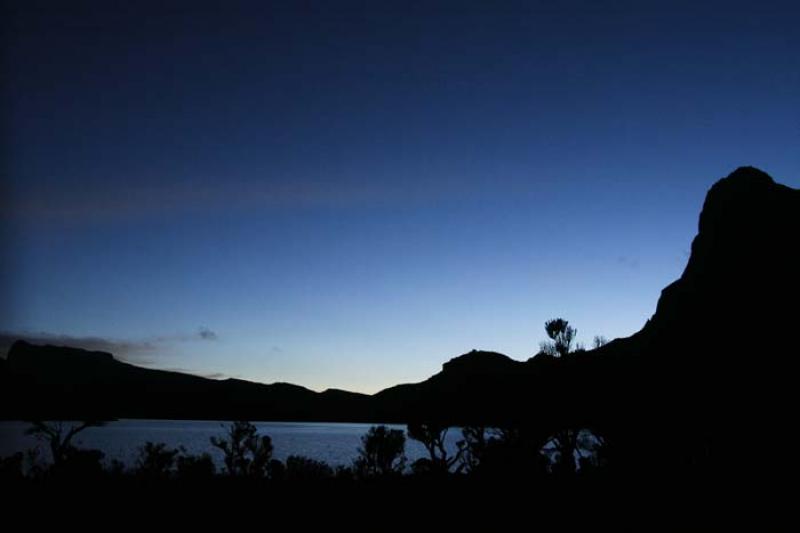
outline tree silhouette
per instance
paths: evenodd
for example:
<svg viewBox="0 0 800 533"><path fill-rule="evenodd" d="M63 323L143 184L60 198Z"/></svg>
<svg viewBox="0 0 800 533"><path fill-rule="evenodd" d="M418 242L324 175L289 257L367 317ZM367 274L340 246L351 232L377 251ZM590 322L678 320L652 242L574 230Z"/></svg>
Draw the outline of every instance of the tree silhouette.
<svg viewBox="0 0 800 533"><path fill-rule="evenodd" d="M461 464L458 471L464 471L467 473L472 473L479 467L487 448L489 437L487 434L487 429L483 426L466 426L461 429L463 438L457 444L459 451L459 457Z"/></svg>
<svg viewBox="0 0 800 533"><path fill-rule="evenodd" d="M553 473L570 475L575 474L579 465L581 470L595 468L605 465L606 461L607 446L606 441L603 437L587 429L562 428L551 436L547 443L543 446L541 452L550 458L551 463L550 468Z"/></svg>
<svg viewBox="0 0 800 533"><path fill-rule="evenodd" d="M429 454L429 458L421 459L415 462L413 466L415 472L447 473L458 462L464 450L461 446L455 456L449 456L445 444L445 440L449 427L431 423L408 423L407 430L409 437L422 443ZM460 472L464 465L459 463L456 472Z"/></svg>
<svg viewBox="0 0 800 533"><path fill-rule="evenodd" d="M358 476L363 478L394 475L401 473L405 465L405 434L402 430L390 429L383 425L371 427L361 440L362 445L358 450L358 457L354 462L354 469Z"/></svg>
<svg viewBox="0 0 800 533"><path fill-rule="evenodd" d="M497 427L469 426L462 428L463 440L458 442L459 449L463 451L460 457L462 468L467 474L481 478L532 478L544 473L546 469L546 460L540 450L549 441L549 435L546 429L537 424L513 423Z"/></svg>
<svg viewBox="0 0 800 533"><path fill-rule="evenodd" d="M52 422L40 421L32 421L30 426L24 434L33 436L39 440L47 442L50 448L53 464L57 466L65 462L69 457L75 453L76 449L72 443L72 439L80 432L90 427L99 427L105 425L106 421L96 420L86 420L77 425L67 425L61 421Z"/></svg>
<svg viewBox="0 0 800 533"><path fill-rule="evenodd" d="M573 341L578 331L574 328L569 326L569 322L561 318L556 318L545 322L545 329L547 334L551 341L542 343L541 348L544 353L553 356L563 357L569 354L571 351Z"/></svg>
<svg viewBox="0 0 800 533"><path fill-rule="evenodd" d="M270 436L258 436L256 427L248 421L236 421L231 424L228 430L227 439L218 437L211 437L210 440L212 445L220 449L224 455L225 470L227 474L235 477L264 478L272 456L273 448Z"/></svg>
<svg viewBox="0 0 800 533"><path fill-rule="evenodd" d="M543 448L543 451L549 448L555 453L551 460L553 461L552 469L554 473L565 474L574 474L576 471L576 461L575 454L578 448L580 431L570 428L563 428L555 433L550 440L547 446Z"/></svg>
<svg viewBox="0 0 800 533"><path fill-rule="evenodd" d="M608 340L603 336L595 336L593 339L592 348L597 349L607 344Z"/></svg>

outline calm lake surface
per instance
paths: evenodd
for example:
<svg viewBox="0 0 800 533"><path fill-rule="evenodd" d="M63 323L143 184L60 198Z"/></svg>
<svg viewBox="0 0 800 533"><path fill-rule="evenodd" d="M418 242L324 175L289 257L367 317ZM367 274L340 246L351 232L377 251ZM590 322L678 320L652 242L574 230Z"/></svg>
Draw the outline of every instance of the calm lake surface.
<svg viewBox="0 0 800 533"><path fill-rule="evenodd" d="M109 423L105 426L88 428L77 435L72 442L75 446L102 450L106 455L106 462L116 458L130 467L134 464L140 447L148 441L165 443L170 447L183 446L189 454L210 453L218 465L222 465L222 454L210 444L210 436L225 436L229 422L207 421L137 420L120 420ZM332 465L349 465L356 456L362 437L373 424L282 422L254 422L260 434L271 436L274 449L273 457L283 461L290 455L301 455L326 462ZM47 444L24 434L30 424L17 421L1 421L0 426L0 457L34 448L39 448L41 459L50 460L50 453ZM406 455L410 462L427 455L424 449L417 441L406 440ZM446 445L454 454L461 432L454 428L447 433ZM405 430L405 426L396 425L387 425L392 428Z"/></svg>

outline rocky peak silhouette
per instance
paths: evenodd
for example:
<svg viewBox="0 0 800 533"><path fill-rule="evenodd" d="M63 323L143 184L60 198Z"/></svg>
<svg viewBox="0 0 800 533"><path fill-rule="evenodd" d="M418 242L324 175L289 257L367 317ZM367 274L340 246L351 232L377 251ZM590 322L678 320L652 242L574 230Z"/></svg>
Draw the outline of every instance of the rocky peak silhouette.
<svg viewBox="0 0 800 533"><path fill-rule="evenodd" d="M800 234L800 191L778 184L767 174L753 167L741 167L712 186L707 195L699 221L699 231L692 244L691 255L681 278L664 289L654 315L642 332L650 348L662 350L671 349L682 344L684 351L693 347L703 351L747 352L754 349L774 351L785 347L785 339L757 331L767 319L773 327L789 326L792 313L787 311L794 307L800 294L800 256L797 252L797 241Z"/></svg>

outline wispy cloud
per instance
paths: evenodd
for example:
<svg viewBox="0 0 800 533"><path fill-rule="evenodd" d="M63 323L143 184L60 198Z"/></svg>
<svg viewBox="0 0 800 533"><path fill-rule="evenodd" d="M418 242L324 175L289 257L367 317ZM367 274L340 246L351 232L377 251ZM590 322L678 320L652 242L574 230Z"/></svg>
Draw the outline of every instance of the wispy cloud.
<svg viewBox="0 0 800 533"><path fill-rule="evenodd" d="M140 180L131 180L132 185L87 182L83 187L36 188L21 186L8 192L13 199L0 212L0 218L60 222L101 222L120 219L137 219L165 213L181 215L195 212L234 211L239 212L274 207L345 207L400 202L404 203L449 197L460 192L459 188L426 182L413 186L373 181L329 182L321 180L289 180L279 181L257 180L185 180L181 181L167 180L144 183Z"/></svg>
<svg viewBox="0 0 800 533"><path fill-rule="evenodd" d="M163 368L162 370L173 372L176 372L184 374L189 374L204 378L217 380L226 379L233 376L223 373L219 372L215 372L207 373L198 372L194 370L181 367L172 367L168 368Z"/></svg>
<svg viewBox="0 0 800 533"><path fill-rule="evenodd" d="M640 265L638 258L632 257L622 255L617 257L617 263L623 266L633 270L637 270Z"/></svg>
<svg viewBox="0 0 800 533"><path fill-rule="evenodd" d="M217 340L218 336L215 332L208 328L203 326L199 328L198 335L203 340L210 341Z"/></svg>

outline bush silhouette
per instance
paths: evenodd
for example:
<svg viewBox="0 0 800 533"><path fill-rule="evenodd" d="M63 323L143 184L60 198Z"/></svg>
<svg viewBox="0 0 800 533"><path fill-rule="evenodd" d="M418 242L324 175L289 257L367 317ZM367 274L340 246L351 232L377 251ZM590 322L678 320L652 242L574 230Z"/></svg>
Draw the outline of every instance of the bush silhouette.
<svg viewBox="0 0 800 533"><path fill-rule="evenodd" d="M259 436L254 425L246 421L237 421L232 423L228 429L227 438L210 437L211 444L221 450L224 455L225 472L230 476L260 479L266 476L268 466L272 457L273 448L270 436Z"/></svg>
<svg viewBox="0 0 800 533"><path fill-rule="evenodd" d="M8 457L4 457L0 458L0 481L9 482L22 480L24 476L23 467L24 454L22 452L18 452Z"/></svg>
<svg viewBox="0 0 800 533"><path fill-rule="evenodd" d="M105 454L99 450L91 449L86 449L70 448L65 454L58 464L54 464L47 473L52 477L79 481L90 480L98 480L105 475L105 470L102 462L105 456Z"/></svg>
<svg viewBox="0 0 800 533"><path fill-rule="evenodd" d="M172 449L168 448L165 443L155 443L147 441L145 445L139 448L139 454L136 463L136 474L147 479L165 479L171 477L175 470L176 460L178 456L183 450L182 448Z"/></svg>
<svg viewBox="0 0 800 533"><path fill-rule="evenodd" d="M358 457L354 462L354 471L359 478L382 477L401 474L406 464L405 451L405 435L402 430L390 429L383 425L378 426L372 426L362 438L362 445L358 450Z"/></svg>
<svg viewBox="0 0 800 533"><path fill-rule="evenodd" d="M578 449L580 431L570 428L564 428L555 433L542 449L542 453L546 455L550 452L551 472L559 474L574 474L576 471L576 453Z"/></svg>
<svg viewBox="0 0 800 533"><path fill-rule="evenodd" d="M542 454L550 460L549 468L552 473L560 475L572 475L579 471L584 472L606 466L608 447L604 438L587 429L563 428L553 434L542 448Z"/></svg>
<svg viewBox="0 0 800 533"><path fill-rule="evenodd" d="M302 456L292 455L286 459L285 466L285 478L290 481L301 481L305 482L312 481L317 481L332 478L334 475L334 471L327 463Z"/></svg>
<svg viewBox="0 0 800 533"><path fill-rule="evenodd" d="M507 478L533 477L541 475L545 472L546 463L540 452L547 439L546 433L539 427L530 425L515 425L490 429L470 442L478 454L479 460L472 470L475 475L492 477Z"/></svg>
<svg viewBox="0 0 800 533"><path fill-rule="evenodd" d="M212 478L217 471L211 456L207 452L200 455L179 455L176 459L176 476L178 479L200 481Z"/></svg>

